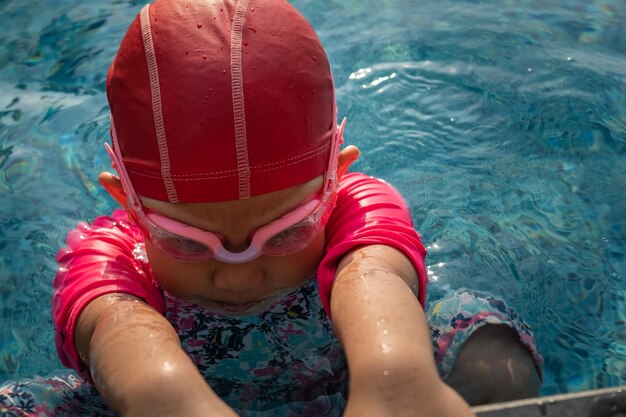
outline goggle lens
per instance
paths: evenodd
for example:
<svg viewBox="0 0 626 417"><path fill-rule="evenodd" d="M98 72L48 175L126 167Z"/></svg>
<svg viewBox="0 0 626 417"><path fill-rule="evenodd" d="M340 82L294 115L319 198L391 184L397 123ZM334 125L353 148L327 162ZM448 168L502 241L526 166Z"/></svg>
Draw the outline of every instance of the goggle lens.
<svg viewBox="0 0 626 417"><path fill-rule="evenodd" d="M202 243L168 231L149 222L149 226L146 230L151 241L160 251L169 256L179 260L188 261L200 261L212 258L214 254L211 248Z"/></svg>
<svg viewBox="0 0 626 417"><path fill-rule="evenodd" d="M262 248L262 253L271 256L278 256L290 254L298 251L309 245L319 233L321 228L318 224L314 224L310 222L301 222L282 231L266 241Z"/></svg>

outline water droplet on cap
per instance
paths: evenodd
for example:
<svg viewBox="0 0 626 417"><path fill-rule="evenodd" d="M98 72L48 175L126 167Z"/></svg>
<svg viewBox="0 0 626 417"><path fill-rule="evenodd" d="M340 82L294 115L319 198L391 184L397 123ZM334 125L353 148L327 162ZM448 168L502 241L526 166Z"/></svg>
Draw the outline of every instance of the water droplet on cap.
<svg viewBox="0 0 626 417"><path fill-rule="evenodd" d="M198 22L200 23L197 23L197 27L198 29L202 28L203 24L202 26L202 23Z"/></svg>

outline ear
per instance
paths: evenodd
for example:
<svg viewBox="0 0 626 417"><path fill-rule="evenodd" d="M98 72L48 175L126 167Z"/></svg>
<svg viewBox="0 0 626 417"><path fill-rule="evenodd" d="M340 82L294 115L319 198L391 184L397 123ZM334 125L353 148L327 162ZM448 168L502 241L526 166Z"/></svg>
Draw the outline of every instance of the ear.
<svg viewBox="0 0 626 417"><path fill-rule="evenodd" d="M352 163L357 160L360 154L360 150L354 145L350 145L340 151L338 159L337 177L340 181L342 177L345 174Z"/></svg>
<svg viewBox="0 0 626 417"><path fill-rule="evenodd" d="M123 189L120 179L116 176L108 172L103 172L97 177L100 183L111 196L114 199L125 209L129 208L128 207L127 200L127 196Z"/></svg>

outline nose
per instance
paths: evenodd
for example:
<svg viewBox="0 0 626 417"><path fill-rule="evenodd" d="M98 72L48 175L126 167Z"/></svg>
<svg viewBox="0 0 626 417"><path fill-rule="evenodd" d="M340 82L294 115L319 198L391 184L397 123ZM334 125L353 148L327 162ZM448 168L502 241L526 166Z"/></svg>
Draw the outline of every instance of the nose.
<svg viewBox="0 0 626 417"><path fill-rule="evenodd" d="M215 271L214 280L214 284L216 288L224 291L237 292L245 292L254 290L262 286L263 282L263 271L252 262L247 264L224 264Z"/></svg>

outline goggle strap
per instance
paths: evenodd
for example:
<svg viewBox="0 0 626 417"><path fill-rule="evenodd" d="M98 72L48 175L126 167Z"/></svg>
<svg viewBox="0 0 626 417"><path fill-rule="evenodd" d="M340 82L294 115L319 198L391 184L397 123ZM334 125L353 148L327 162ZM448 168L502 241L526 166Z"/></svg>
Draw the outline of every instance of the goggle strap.
<svg viewBox="0 0 626 417"><path fill-rule="evenodd" d="M119 144L117 138L115 125L112 114L110 115L111 133L113 146L113 150L106 142L105 146L112 161L112 166L116 171L120 179L123 188L128 198L128 204L133 210L140 211L142 210L142 206L139 197L135 191L126 169L123 163Z"/></svg>
<svg viewBox="0 0 626 417"><path fill-rule="evenodd" d="M337 179L338 157L340 150L341 146L344 142L343 136L346 123L347 119L344 117L341 123L338 128L335 132L331 146L329 158L329 164L326 176L325 183L325 190L330 190L334 189L337 183Z"/></svg>

